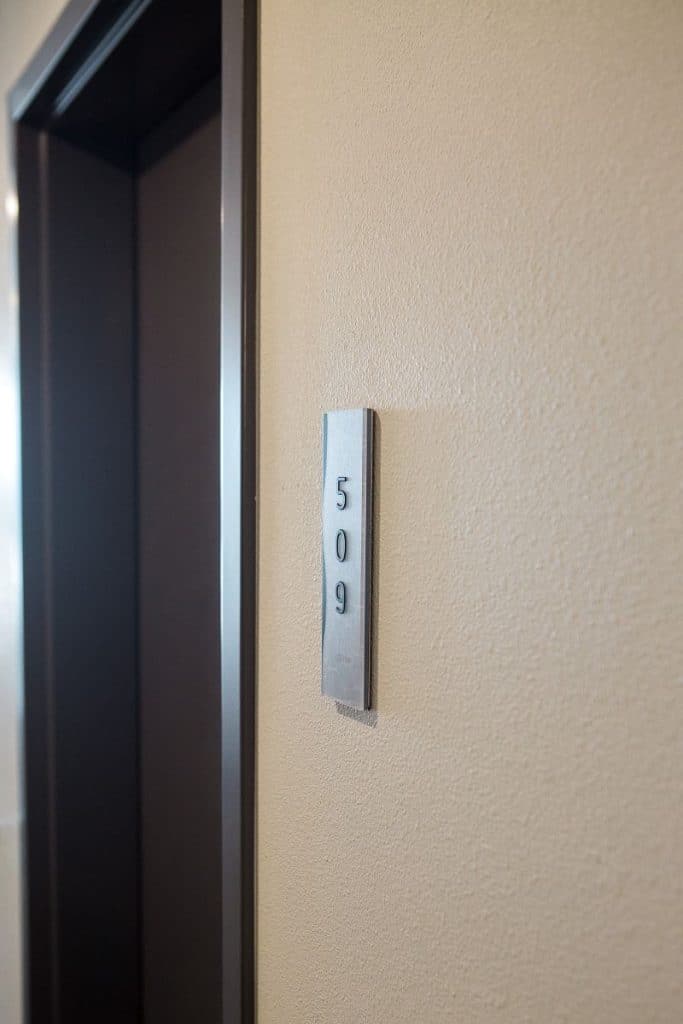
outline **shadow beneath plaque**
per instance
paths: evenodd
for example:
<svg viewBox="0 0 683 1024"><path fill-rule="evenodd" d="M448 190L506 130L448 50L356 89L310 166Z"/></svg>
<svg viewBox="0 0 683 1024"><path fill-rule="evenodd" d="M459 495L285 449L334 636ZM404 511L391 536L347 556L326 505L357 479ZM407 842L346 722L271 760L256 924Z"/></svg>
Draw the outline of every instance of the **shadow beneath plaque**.
<svg viewBox="0 0 683 1024"><path fill-rule="evenodd" d="M378 719L377 710L373 708L366 710L361 710L349 707L338 702L335 702L338 713L343 716L359 722L372 728L376 728Z"/></svg>

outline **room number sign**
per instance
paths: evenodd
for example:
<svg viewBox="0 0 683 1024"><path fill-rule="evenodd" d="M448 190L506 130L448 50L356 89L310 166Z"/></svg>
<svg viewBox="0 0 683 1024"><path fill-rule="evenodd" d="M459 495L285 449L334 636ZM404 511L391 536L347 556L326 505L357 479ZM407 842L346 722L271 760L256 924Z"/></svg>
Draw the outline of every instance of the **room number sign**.
<svg viewBox="0 0 683 1024"><path fill-rule="evenodd" d="M328 412L323 416L322 579L322 694L354 708L365 709L370 708L371 642L372 517L373 463L373 432L374 414L369 408Z"/></svg>

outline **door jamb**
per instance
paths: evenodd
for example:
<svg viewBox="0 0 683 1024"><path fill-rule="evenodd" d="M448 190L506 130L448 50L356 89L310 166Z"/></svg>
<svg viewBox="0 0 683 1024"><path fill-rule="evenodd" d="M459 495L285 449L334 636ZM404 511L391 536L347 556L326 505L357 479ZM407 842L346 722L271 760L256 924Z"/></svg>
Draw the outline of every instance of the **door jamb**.
<svg viewBox="0 0 683 1024"><path fill-rule="evenodd" d="M221 767L223 970L223 1022L250 1024L254 1018L254 830L255 746L255 660L257 597L257 349L256 337L257 259L257 0L222 0L222 115L221 345L220 512L221 544ZM43 125L28 117L36 97L49 93L51 79L70 54L72 59L86 28L108 7L102 0L71 0L7 97L11 127L12 171L15 177L19 133L25 121L47 133L59 113L55 106ZM117 38L110 38L105 59L152 0L121 0L117 5L121 30ZM94 44L78 55L82 66L93 59ZM15 237L15 253L21 236L22 219L20 214Z"/></svg>

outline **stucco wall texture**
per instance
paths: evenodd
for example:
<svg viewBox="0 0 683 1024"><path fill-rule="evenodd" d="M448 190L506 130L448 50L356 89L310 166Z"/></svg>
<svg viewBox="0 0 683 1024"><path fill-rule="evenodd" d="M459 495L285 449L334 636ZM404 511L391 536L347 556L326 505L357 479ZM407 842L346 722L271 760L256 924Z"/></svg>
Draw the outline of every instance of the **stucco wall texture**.
<svg viewBox="0 0 683 1024"><path fill-rule="evenodd" d="M258 718L258 1007L260 1024L480 1024L563 1021L578 1024L678 1024L683 1012L683 744L681 479L683 83L683 5L662 0L589 0L568 4L515 0L261 0L261 256L260 619ZM380 414L376 716L347 718L320 697L320 414L327 408L372 405Z"/></svg>
<svg viewBox="0 0 683 1024"><path fill-rule="evenodd" d="M675 0L585 0L574 4L439 0L261 0L261 453L258 753L258 1024L400 1024L404 1022L678 1024L683 1004L682 746L681 325L683 7ZM365 403L380 412L376 714L345 717L319 696L321 411ZM19 659L14 387L16 363L7 221L0 221L0 364L6 469L1 481L0 783L0 1020L19 1024L18 835L16 771ZM0 86L5 93L59 10L56 0L1 0ZM6 133L0 133L0 185L8 188Z"/></svg>

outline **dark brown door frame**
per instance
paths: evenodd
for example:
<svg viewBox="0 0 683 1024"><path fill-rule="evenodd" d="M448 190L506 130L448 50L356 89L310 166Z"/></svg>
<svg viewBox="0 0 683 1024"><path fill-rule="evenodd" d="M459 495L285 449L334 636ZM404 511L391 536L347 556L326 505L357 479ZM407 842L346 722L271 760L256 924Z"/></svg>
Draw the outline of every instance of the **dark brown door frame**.
<svg viewBox="0 0 683 1024"><path fill-rule="evenodd" d="M221 583L221 732L223 1024L246 1024L254 1019L254 735L256 600L256 338L257 0L215 0L221 7L222 146L221 397L220 469ZM41 705L39 721L26 720L26 748L44 754L45 765L25 764L29 847L32 833L48 848L51 817L50 741L53 728L46 644L52 614L46 568L49 563L50 480L41 455L45 431L50 429L40 392L41 353L49 342L50 325L46 298L53 283L41 247L41 218L45 218L44 141L57 133L72 101L150 7L165 4L168 10L196 10L205 0L71 0L8 97L20 214L17 231L20 303L20 351L22 367L22 445L32 471L24 473L24 593L27 696ZM27 905L26 994L31 1024L62 1024L56 1002L48 1000L40 1019L35 1014L39 1000L31 961L51 958L51 901L56 880L47 872L41 877L31 873L29 849L24 872ZM45 775L31 803L31 773ZM60 969L54 958L43 980Z"/></svg>

